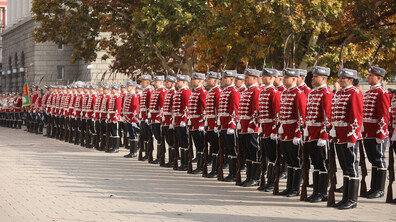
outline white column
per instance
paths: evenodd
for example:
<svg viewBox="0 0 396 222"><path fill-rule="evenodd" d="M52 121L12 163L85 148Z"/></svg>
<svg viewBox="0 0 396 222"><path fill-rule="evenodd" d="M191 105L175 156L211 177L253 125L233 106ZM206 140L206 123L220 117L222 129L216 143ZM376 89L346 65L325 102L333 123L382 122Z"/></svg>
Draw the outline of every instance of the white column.
<svg viewBox="0 0 396 222"><path fill-rule="evenodd" d="M29 15L30 14L29 7L29 0L22 0L22 16L25 17Z"/></svg>
<svg viewBox="0 0 396 222"><path fill-rule="evenodd" d="M34 0L27 0L28 2L28 11L29 15L32 13L30 12L32 7L32 1Z"/></svg>
<svg viewBox="0 0 396 222"><path fill-rule="evenodd" d="M21 18L22 16L22 0L16 0L16 16L18 18L16 18L18 22Z"/></svg>

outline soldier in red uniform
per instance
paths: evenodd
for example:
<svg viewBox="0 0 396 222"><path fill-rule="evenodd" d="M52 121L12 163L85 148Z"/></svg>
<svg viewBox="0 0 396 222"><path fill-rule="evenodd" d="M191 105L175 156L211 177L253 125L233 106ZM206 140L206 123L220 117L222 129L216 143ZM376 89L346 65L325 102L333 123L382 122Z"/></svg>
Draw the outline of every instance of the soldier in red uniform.
<svg viewBox="0 0 396 222"><path fill-rule="evenodd" d="M61 105L61 101L63 94L62 90L62 86L57 86L57 94L55 99L54 110L55 108L54 114L55 112L55 117L56 133L55 138L58 139L60 138L61 130L62 129L61 126L60 111Z"/></svg>
<svg viewBox="0 0 396 222"><path fill-rule="evenodd" d="M165 96L163 112L162 123L162 130L164 130L165 138L169 148L168 149L168 159L169 157L168 163L165 164L165 167L173 167L173 162L175 154L174 141L174 128L172 124L172 110L173 98L176 91L175 88L176 78L172 76L168 75L166 78L166 84L167 92Z"/></svg>
<svg viewBox="0 0 396 222"><path fill-rule="evenodd" d="M72 101L72 87L71 85L67 85L66 88L65 98L63 104L64 112L63 112L65 124L64 135L65 135L64 138L65 142L68 142L70 139L70 104Z"/></svg>
<svg viewBox="0 0 396 222"><path fill-rule="evenodd" d="M115 153L119 152L120 139L119 132L118 127L119 129L119 122L121 119L121 97L119 93L117 92L120 90L120 86L116 84L114 84L113 86L112 84L111 95L112 93L109 103L107 114L107 124L109 124L110 137L109 144L109 153Z"/></svg>
<svg viewBox="0 0 396 222"><path fill-rule="evenodd" d="M246 92L247 88L245 84L245 75L243 74L237 74L237 76L235 80L235 85L240 93Z"/></svg>
<svg viewBox="0 0 396 222"><path fill-rule="evenodd" d="M157 164L160 162L161 148L161 143L163 142L161 136L161 125L162 115L165 97L167 91L164 85L165 76L156 76L154 79L154 86L155 90L152 94L148 112L148 117L151 131L157 141L157 157L153 162L152 157L153 147L150 146L149 155L149 160L148 158L149 163ZM149 141L154 140L151 137Z"/></svg>
<svg viewBox="0 0 396 222"><path fill-rule="evenodd" d="M127 133L124 122L120 120L119 125L120 145L120 147L124 147L125 145L125 148L129 149L128 146L128 142ZM121 106L122 107L123 107L126 95L128 94L126 87L126 84L121 84L120 87ZM122 115L122 113L120 114ZM122 120L122 116L121 117Z"/></svg>
<svg viewBox="0 0 396 222"><path fill-rule="evenodd" d="M329 135L335 138L335 142L336 150L339 162L343 171L344 178L343 181L343 196L342 200L333 206L341 209L346 209L355 208L357 204L357 198L359 183L358 163L357 154L358 144L362 138L361 131L361 126L363 122L363 98L361 90L353 85L357 82L357 71L345 68L343 68L338 73L341 89L337 91L333 98L332 105L332 111L331 122L332 128Z"/></svg>
<svg viewBox="0 0 396 222"><path fill-rule="evenodd" d="M82 95L81 93L82 98L81 99L81 126L80 131L81 129L80 141L80 145L83 147L85 147L86 140L87 126L87 119L88 121L87 112L87 108L89 97L89 91L90 85L88 84L84 84L83 91Z"/></svg>
<svg viewBox="0 0 396 222"><path fill-rule="evenodd" d="M259 183L259 179L261 172L260 153L258 137L259 119L259 96L262 88L258 85L258 80L261 76L261 71L247 68L244 73L245 75L245 81L247 88L246 92L241 93L239 112L239 122L237 125L240 148L238 156L245 152L247 169L246 170L246 179L238 185L247 187L250 186L257 186Z"/></svg>
<svg viewBox="0 0 396 222"><path fill-rule="evenodd" d="M104 85L103 88L104 95L102 100L101 103L100 109L101 133L102 131L100 146L100 150L103 151L105 150L107 141L106 136L108 132L107 132L106 128L107 116L109 104L111 97L110 91L111 87L107 85Z"/></svg>
<svg viewBox="0 0 396 222"><path fill-rule="evenodd" d="M35 117L34 124L33 133L40 134L42 134L43 127L42 114L42 90L41 88L37 88L36 93L37 91L37 96L36 98L33 112Z"/></svg>
<svg viewBox="0 0 396 222"><path fill-rule="evenodd" d="M43 119L44 125L44 127L48 129L48 116L49 118L48 114L47 109L48 111L48 101L50 97L50 95L49 86L45 85L44 84L43 91L43 97L42 101L43 113L44 121ZM45 135L44 133L44 136L48 136L48 130L47 131Z"/></svg>
<svg viewBox="0 0 396 222"><path fill-rule="evenodd" d="M385 156L386 143L385 141L389 135L388 128L388 115L390 104L390 100L388 94L381 85L382 79L387 71L377 66L371 66L368 70L368 84L371 86L369 91L365 92L364 96L363 115L363 127L362 127L364 146L368 159L372 166L371 186L369 191L364 196L368 198L378 198L384 196L384 192L387 166L386 167Z"/></svg>
<svg viewBox="0 0 396 222"><path fill-rule="evenodd" d="M61 87L62 91L62 94L60 106L59 110L60 128L60 134L59 139L64 141L66 132L65 123L65 103L68 95L67 94L67 86L63 86Z"/></svg>
<svg viewBox="0 0 396 222"><path fill-rule="evenodd" d="M141 85L143 89L143 91L140 97L139 104L139 109L140 113L139 117L141 122L140 124L142 136L141 137L143 140L143 147L140 148L145 151L145 155L141 160L141 161L148 160L149 156L149 150L153 148L153 144L152 133L150 129L149 124L148 112L151 99L151 98L153 91L152 87L150 85L151 80L152 82L152 77L149 75L143 75L141 78Z"/></svg>
<svg viewBox="0 0 396 222"><path fill-rule="evenodd" d="M288 165L287 174L287 188L283 191L278 194L280 195L285 195L289 197L299 195L302 172L300 159L302 139L302 134L301 129L304 123L306 108L306 96L296 85L299 75L299 71L295 69L287 68L283 70L283 82L288 89L282 93L279 119L280 125L279 129L280 139L280 151Z"/></svg>
<svg viewBox="0 0 396 222"><path fill-rule="evenodd" d="M279 73L276 69L264 68L262 72L262 79L265 86L261 92L259 98L259 119L260 127L259 131L261 150L262 151L261 158L262 169L267 169L267 184L264 184L257 189L262 190L266 192L272 192L274 187L275 176L276 150L276 145L278 137L277 126L277 122L279 114L280 108L280 93L277 89L273 84ZM268 166L264 166L265 162L266 164L265 158L269 159L268 160Z"/></svg>
<svg viewBox="0 0 396 222"><path fill-rule="evenodd" d="M72 85L71 86L71 96L68 109L69 123L68 129L69 131L68 136L69 134L68 141L70 143L74 143L74 139L76 128L76 118L74 110L76 100L78 95L77 90L77 86L78 85L74 84Z"/></svg>
<svg viewBox="0 0 396 222"><path fill-rule="evenodd" d="M218 156L219 146L218 140L220 135L218 135L219 131L218 126L216 122L218 112L220 97L222 90L218 83L221 78L221 74L216 72L208 72L207 77L206 83L209 90L206 97L205 118L206 136L207 140L210 145L210 152L212 155L212 168L211 172L206 176L209 178L216 178L218 174L218 169L220 165Z"/></svg>
<svg viewBox="0 0 396 222"><path fill-rule="evenodd" d="M88 132L85 132L88 134L86 143L86 147L89 148L93 148L96 143L97 143L96 139L97 139L95 127L95 113L94 111L96 103L98 86L96 85L90 85L89 90L89 97L87 102L86 109L87 126Z"/></svg>
<svg viewBox="0 0 396 222"><path fill-rule="evenodd" d="M330 69L325 67L315 66L312 71L313 75L312 80L312 85L314 88L310 93L308 97L306 119L305 123L306 127L304 133L307 150L311 159L312 165L314 166L313 177L313 193L304 201L316 202L327 201L327 190L329 181L328 166L328 160L327 156L329 144L328 140L329 138L327 130L330 126L331 108L331 103L333 96L333 92L327 85L327 79L330 74Z"/></svg>
<svg viewBox="0 0 396 222"><path fill-rule="evenodd" d="M55 123L53 111L53 104L55 104L56 92L55 86L51 85L49 88L50 92L50 95L47 101L47 109L48 117L47 136L49 137L53 137L55 129Z"/></svg>
<svg viewBox="0 0 396 222"><path fill-rule="evenodd" d="M185 75L177 75L177 81L176 86L178 90L175 93L173 100L172 107L173 117L174 117L172 125L175 127L175 133L177 141L181 151L180 154L181 165L176 169L182 171L187 171L188 155L188 145L189 147L188 138L188 130L187 126L188 110L188 102L191 95L191 91L188 87L188 83L191 81L189 76ZM174 156L177 158L177 155Z"/></svg>
<svg viewBox="0 0 396 222"><path fill-rule="evenodd" d="M76 83L77 89L77 93L76 98L74 104L74 108L75 124L75 138L74 143L75 145L79 145L81 141L82 122L81 117L82 110L83 94L83 89L85 84L82 82L78 82Z"/></svg>
<svg viewBox="0 0 396 222"><path fill-rule="evenodd" d="M305 82L305 81L307 74L307 70L302 69L298 69L299 73L299 77L297 81L297 85L299 89L305 93L305 94L307 98L310 92L311 92L311 88L309 88Z"/></svg>
<svg viewBox="0 0 396 222"><path fill-rule="evenodd" d="M93 144L95 148L95 149L100 150L100 145L102 136L101 131L102 133L101 124L101 113L100 108L101 110L101 104L104 96L103 89L104 84L100 82L98 85L96 101L94 106L94 110L93 117L95 128L95 132L93 135L94 138L93 139L95 142Z"/></svg>
<svg viewBox="0 0 396 222"><path fill-rule="evenodd" d="M13 108L14 109L15 121L14 128L21 129L22 121L22 97L21 93L17 93L17 95L14 101Z"/></svg>
<svg viewBox="0 0 396 222"><path fill-rule="evenodd" d="M30 95L31 99L30 97L31 104L30 108L27 113L26 124L28 133L33 131L33 127L34 121L36 118L35 113L33 113L35 103L36 103L37 96L37 92L36 91L38 87L34 85L32 87L32 91Z"/></svg>
<svg viewBox="0 0 396 222"><path fill-rule="evenodd" d="M224 179L224 181L229 182L235 182L236 180L237 159L236 142L236 127L238 119L238 112L240 101L240 94L234 83L237 76L236 70L224 70L222 76L222 84L223 90L220 96L219 106L218 113L218 120L217 124L220 128L220 139L223 152L226 159L229 165L229 173Z"/></svg>
<svg viewBox="0 0 396 222"><path fill-rule="evenodd" d="M122 114L122 118L125 124L126 129L126 133L129 133L129 143L130 153L126 155L124 155L124 157L129 158L137 157L138 141L137 132L138 134L138 125L137 125L139 121L138 117L139 109L138 111L139 105L139 101L137 95L136 97L135 89L137 85L136 82L128 81L126 85L126 88L128 93L124 99L124 102L123 107L121 112Z"/></svg>
<svg viewBox="0 0 396 222"><path fill-rule="evenodd" d="M189 133L191 133L192 139L194 143L196 149L197 163L197 168L191 173L198 174L202 173L203 162L204 138L205 129L204 126L204 112L206 105L206 99L207 91L203 85L205 78L205 74L196 72L193 72L192 77L192 83L193 91L189 99L188 108L188 119Z"/></svg>
<svg viewBox="0 0 396 222"><path fill-rule="evenodd" d="M278 70L278 75L275 80L274 83L274 85L281 94L288 89L286 87L283 83L283 72ZM281 169L281 173L279 177L281 179L286 179L287 177L287 164L283 156L282 155L280 159Z"/></svg>

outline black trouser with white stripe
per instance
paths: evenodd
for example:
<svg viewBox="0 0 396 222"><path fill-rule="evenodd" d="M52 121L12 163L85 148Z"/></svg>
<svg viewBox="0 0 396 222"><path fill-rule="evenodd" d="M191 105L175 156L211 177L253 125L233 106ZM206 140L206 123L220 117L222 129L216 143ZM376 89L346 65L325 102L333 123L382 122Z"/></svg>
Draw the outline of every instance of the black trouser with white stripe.
<svg viewBox="0 0 396 222"><path fill-rule="evenodd" d="M385 153L386 147L386 142L381 143L377 143L376 139L364 139L363 141L366 154L369 161L372 165L372 166L377 168L380 169L385 169L386 171Z"/></svg>
<svg viewBox="0 0 396 222"><path fill-rule="evenodd" d="M359 178L358 163L357 156L357 152L360 140L355 145L354 147L350 147L350 148L347 147L347 143L337 144L335 145L338 158L340 165L343 171L343 175L345 176L349 176L351 178Z"/></svg>
<svg viewBox="0 0 396 222"><path fill-rule="evenodd" d="M321 146L317 146L317 140L313 140L315 141L307 142L306 141L305 146L308 150L309 156L311 157L312 165L314 166L314 170L316 171L327 172L328 170L328 148L329 144L327 142L326 146L320 147Z"/></svg>

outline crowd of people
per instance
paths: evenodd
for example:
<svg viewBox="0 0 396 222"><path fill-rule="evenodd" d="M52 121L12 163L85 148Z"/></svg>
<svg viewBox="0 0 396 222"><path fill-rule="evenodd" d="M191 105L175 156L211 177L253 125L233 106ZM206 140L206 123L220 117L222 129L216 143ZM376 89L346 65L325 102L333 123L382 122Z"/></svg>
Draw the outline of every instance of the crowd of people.
<svg viewBox="0 0 396 222"><path fill-rule="evenodd" d="M242 75L235 70L225 70L220 73L210 71L206 74L195 72L191 75L159 76L141 75L140 84L130 81L122 85L93 84L80 82L65 86L33 86L31 93L31 106L22 108L22 94L11 94L1 95L1 126L20 129L24 120L28 132L42 134L45 128L45 136L110 153L116 153L123 145L131 151L123 157L134 158L163 166L228 182L244 187L257 186L259 190L289 197L302 195L300 199L311 202L329 202L329 183L336 179L330 172L336 168L334 164L329 164L331 147L336 154L343 173L342 200L330 205L344 210L357 207L359 172L358 150L362 147L372 167L370 190L359 195L368 198L383 198L387 171L385 153L387 145L392 144L396 139L396 97L389 95L381 85L386 70L376 66L368 67L368 82L371 87L365 94L357 87L357 70L343 68L338 73L339 90L332 91L327 84L331 69L315 65L312 71L312 89L305 84L306 70L286 68L282 71L266 67L261 71L247 68ZM313 193L308 196L303 190L307 186L311 164L312 169ZM279 181L286 177L286 189L279 191ZM246 172L245 180L241 180L241 171ZM156 158L154 158L154 144L156 144ZM223 170L228 170L228 175L224 177ZM197 167L192 168L193 161Z"/></svg>

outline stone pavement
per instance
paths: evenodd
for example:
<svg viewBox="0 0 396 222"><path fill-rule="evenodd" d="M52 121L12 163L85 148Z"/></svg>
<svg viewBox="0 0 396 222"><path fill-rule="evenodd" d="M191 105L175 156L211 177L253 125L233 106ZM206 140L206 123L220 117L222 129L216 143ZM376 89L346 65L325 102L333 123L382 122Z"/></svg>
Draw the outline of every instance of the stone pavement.
<svg viewBox="0 0 396 222"><path fill-rule="evenodd" d="M119 154L110 154L84 148L56 140L14 129L0 128L0 221L141 221L347 221L391 221L396 217L395 205L385 204L385 198L371 200L360 198L357 209L343 211L326 207L324 203L313 204L302 202L297 198L287 198L256 191L256 188L244 188L195 175L191 175L139 161L121 157L128 152L123 147ZM281 180L281 189L285 188L285 181ZM340 200L342 196L338 193L335 200Z"/></svg>

